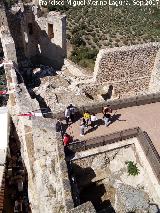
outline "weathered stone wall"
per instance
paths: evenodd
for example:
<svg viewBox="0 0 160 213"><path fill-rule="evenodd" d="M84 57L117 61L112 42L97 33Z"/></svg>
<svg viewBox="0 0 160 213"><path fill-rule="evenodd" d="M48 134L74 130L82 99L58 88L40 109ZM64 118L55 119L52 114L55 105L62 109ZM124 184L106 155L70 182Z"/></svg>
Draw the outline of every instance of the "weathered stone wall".
<svg viewBox="0 0 160 213"><path fill-rule="evenodd" d="M150 82L149 87L150 92L155 93L159 92L160 90L160 51L159 51L156 56L154 67L154 69L153 69Z"/></svg>
<svg viewBox="0 0 160 213"><path fill-rule="evenodd" d="M160 201L159 199L160 195L158 179L156 177L148 160L148 158L143 151L139 141L136 137L131 139L125 140L112 144L108 144L104 146L100 146L97 148L90 149L76 153L75 159L72 162L73 173L76 179L76 182L80 191L86 186L91 183L95 182L100 183L100 181L104 184L107 193L108 193L106 199L110 199L114 208L115 208L116 212L126 212L123 205L119 205L122 198L119 194L119 187L122 183L125 189L121 191L123 195L124 191L126 195L129 193L131 197L134 190L137 190L137 193L144 193L151 198L144 200L149 208L149 204L154 201L158 206ZM128 171L126 161L131 161L135 162L139 170L139 174L133 177L132 175L128 175ZM132 203L135 208L143 203L140 198L138 199L133 199ZM107 191L111 188L107 187L112 185L116 190L116 194L112 189L112 197ZM128 202L127 198L124 203L127 209ZM133 191L128 192L128 187L132 189Z"/></svg>
<svg viewBox="0 0 160 213"><path fill-rule="evenodd" d="M8 107L12 120L16 128L17 133L20 141L21 143L21 153L27 170L28 176L28 189L29 198L32 204L33 213L34 212L36 212L37 206L37 197L36 190L35 186L33 182L33 164L31 163L32 159L33 158L30 158L31 153L27 146L32 143L32 130L31 132L32 122L26 117L22 117L17 114L24 113L25 113L29 111L33 111L39 107L37 101L31 99L24 84L18 84L16 72L14 67L13 64L7 64L9 65L5 65L5 70L7 82L8 90L13 92L9 95Z"/></svg>
<svg viewBox="0 0 160 213"><path fill-rule="evenodd" d="M8 26L7 20L6 17L5 8L2 0L0 2L0 27L3 26Z"/></svg>
<svg viewBox="0 0 160 213"><path fill-rule="evenodd" d="M3 26L3 28L7 26L9 27L13 42L17 50L13 52L12 49L15 50L14 46L10 48L10 53L15 53L12 55L17 55L19 61L25 60L25 56L33 60L33 62L37 63L53 65L58 69L60 69L64 63L64 59L66 56L66 16L61 14L57 12L49 12L46 17L40 16L40 11L31 3L23 6L23 3L19 3L12 6L11 10L7 11L7 19L6 16L4 5L0 5L0 27ZM50 39L48 27L50 23L53 27L53 38ZM9 42L10 38L7 37L9 33L5 33L5 39L6 39L5 43Z"/></svg>
<svg viewBox="0 0 160 213"><path fill-rule="evenodd" d="M64 149L61 134L55 132L55 127L56 119L48 119L41 117L35 117L30 120L28 117L17 116L19 115L17 114L30 112L36 110L39 106L36 100L31 98L24 84L25 83L18 84L15 68L12 63L9 65L5 65L6 77L9 90L14 89L16 90L10 94L8 106L11 116L21 143L21 152L28 174L28 188L29 200L31 203L32 213L63 213L68 212L72 209L74 213L74 206L71 193L71 189L70 182L68 176L68 171L65 159ZM79 206L78 209L83 213L83 208L88 209L93 209L92 205L87 203L82 206L83 207Z"/></svg>
<svg viewBox="0 0 160 213"><path fill-rule="evenodd" d="M6 31L1 31L0 35L3 49L4 54L5 58L6 61L11 60L16 62L17 60L15 48L15 45L12 37L11 36L10 32L5 30Z"/></svg>
<svg viewBox="0 0 160 213"><path fill-rule="evenodd" d="M26 56L30 58L36 63L46 64L53 65L57 68L61 68L64 62L64 58L66 57L66 16L64 15L60 15L59 13L55 12L49 12L47 16L48 17L39 16L39 12L36 8L33 13L33 5L24 6L24 12L22 13L21 26L23 37L24 48ZM48 27L48 23L49 24L53 26L53 37L52 39L49 35Z"/></svg>
<svg viewBox="0 0 160 213"><path fill-rule="evenodd" d="M42 62L46 64L47 63L55 66L55 67L60 69L64 63L64 59L66 56L66 16L64 15L60 15L59 13L53 12L49 12L46 18L42 17L36 18L36 22L37 22L39 29L40 27L39 37L38 42L39 40L39 49ZM48 24L52 24L53 26L53 38L50 38L48 34Z"/></svg>
<svg viewBox="0 0 160 213"><path fill-rule="evenodd" d="M16 62L17 60L15 48L15 45L9 29L8 24L7 18L4 5L3 6L3 1L1 1L0 4L0 37L1 41L4 54L6 60L11 60Z"/></svg>
<svg viewBox="0 0 160 213"><path fill-rule="evenodd" d="M160 43L150 43L146 44L132 46L100 50L97 56L94 71L94 79L95 83L103 84L105 82L113 86L114 93L114 97L120 97L118 98L129 96L136 96L134 95L149 93L149 85L156 57L160 47Z"/></svg>

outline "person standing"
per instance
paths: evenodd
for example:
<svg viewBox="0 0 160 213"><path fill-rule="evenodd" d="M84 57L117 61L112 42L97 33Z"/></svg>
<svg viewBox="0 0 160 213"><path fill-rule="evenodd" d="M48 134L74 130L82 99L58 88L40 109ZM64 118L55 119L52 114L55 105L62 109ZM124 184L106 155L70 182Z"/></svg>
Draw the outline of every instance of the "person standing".
<svg viewBox="0 0 160 213"><path fill-rule="evenodd" d="M85 134L84 130L85 132L86 120L83 118L80 124L80 136L84 136Z"/></svg>
<svg viewBox="0 0 160 213"><path fill-rule="evenodd" d="M97 126L96 123L97 119L98 120L95 114L93 112L91 115L91 127L93 128Z"/></svg>
<svg viewBox="0 0 160 213"><path fill-rule="evenodd" d="M64 131L63 133L64 130L63 127L63 123L59 120L57 120L56 125L56 132L60 132L63 136Z"/></svg>
<svg viewBox="0 0 160 213"><path fill-rule="evenodd" d="M103 114L110 113L111 114L112 113L112 109L111 109L110 105L107 105L107 107L104 107L103 110Z"/></svg>
<svg viewBox="0 0 160 213"><path fill-rule="evenodd" d="M75 108L71 103L69 107L70 109L70 117L72 124L75 120Z"/></svg>
<svg viewBox="0 0 160 213"><path fill-rule="evenodd" d="M71 142L71 138L70 135L69 135L66 133L65 132L63 139L64 146L66 146Z"/></svg>
<svg viewBox="0 0 160 213"><path fill-rule="evenodd" d="M84 118L86 122L86 126L88 127L89 122L91 118L91 116L89 112L87 110L84 114Z"/></svg>
<svg viewBox="0 0 160 213"><path fill-rule="evenodd" d="M104 123L105 121L105 126L107 127L111 122L110 117L111 119L111 114L109 113L105 113L103 117Z"/></svg>
<svg viewBox="0 0 160 213"><path fill-rule="evenodd" d="M68 106L65 111L65 118L67 126L68 126L70 117L70 107Z"/></svg>

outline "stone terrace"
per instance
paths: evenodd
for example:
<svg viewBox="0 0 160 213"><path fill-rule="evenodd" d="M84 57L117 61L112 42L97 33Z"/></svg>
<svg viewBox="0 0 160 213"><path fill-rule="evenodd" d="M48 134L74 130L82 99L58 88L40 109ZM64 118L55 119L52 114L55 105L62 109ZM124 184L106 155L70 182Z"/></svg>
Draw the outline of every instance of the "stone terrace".
<svg viewBox="0 0 160 213"><path fill-rule="evenodd" d="M91 127L90 127L86 130L86 134L83 138L79 135L80 129L79 125L81 121L78 121L68 127L67 132L72 136L74 140L83 140L91 138L98 136L104 135L130 128L137 127L139 126L142 130L147 132L153 143L159 154L160 154L160 140L159 142L160 134L159 128L160 124L160 102L149 104L144 105L131 107L115 110L113 112L115 118L113 123L108 127L106 127L102 124L95 130L91 131ZM100 120L102 117L102 113L100 113L96 115Z"/></svg>

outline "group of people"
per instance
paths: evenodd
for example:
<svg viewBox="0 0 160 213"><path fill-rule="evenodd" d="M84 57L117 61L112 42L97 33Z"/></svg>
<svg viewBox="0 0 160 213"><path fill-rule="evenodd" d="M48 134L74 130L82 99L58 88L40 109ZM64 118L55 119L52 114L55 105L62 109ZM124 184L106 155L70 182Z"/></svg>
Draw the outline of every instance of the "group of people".
<svg viewBox="0 0 160 213"><path fill-rule="evenodd" d="M65 118L67 126L69 125L69 121L71 121L73 123L75 120L75 107L71 104L68 106L67 107L65 111Z"/></svg>
<svg viewBox="0 0 160 213"><path fill-rule="evenodd" d="M83 118L81 119L80 128L80 136L84 136L85 134L85 128L88 128L90 122L90 126L93 128L94 128L98 126L97 121L98 119L94 113L90 113L87 111L83 114ZM112 110L110 106L111 105L107 105L107 107L104 107L103 110L103 117L104 123L106 127L111 123L111 116Z"/></svg>
<svg viewBox="0 0 160 213"><path fill-rule="evenodd" d="M98 124L98 120L97 116L93 113L88 112L90 111L85 111L82 118L81 117L80 124L80 136L84 136L85 134L85 129L87 129L90 125L93 128L97 128ZM74 123L76 120L76 111L75 107L71 104L66 108L64 115L65 114L66 125L68 126L71 123L69 122ZM103 118L104 124L107 128L111 122L111 118L112 110L109 104L106 108L105 106L103 109ZM70 135L68 133L64 133L63 136L63 140L64 146L67 146L71 141L72 140ZM62 128L60 120L59 122L58 129L62 131Z"/></svg>

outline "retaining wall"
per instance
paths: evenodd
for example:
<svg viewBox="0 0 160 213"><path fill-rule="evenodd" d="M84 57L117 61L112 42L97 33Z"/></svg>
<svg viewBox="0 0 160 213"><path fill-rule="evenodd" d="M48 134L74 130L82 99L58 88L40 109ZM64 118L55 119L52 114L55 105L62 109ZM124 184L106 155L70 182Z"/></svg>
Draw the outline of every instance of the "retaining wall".
<svg viewBox="0 0 160 213"><path fill-rule="evenodd" d="M115 97L119 97L124 98L124 97L133 96L140 94L145 94L147 90L149 93L149 85L152 73L154 69L155 59L160 47L160 43L150 43L138 45L119 47L104 49L99 51L95 64L94 73L94 79L95 83L103 84L105 82L113 86L114 94Z"/></svg>

